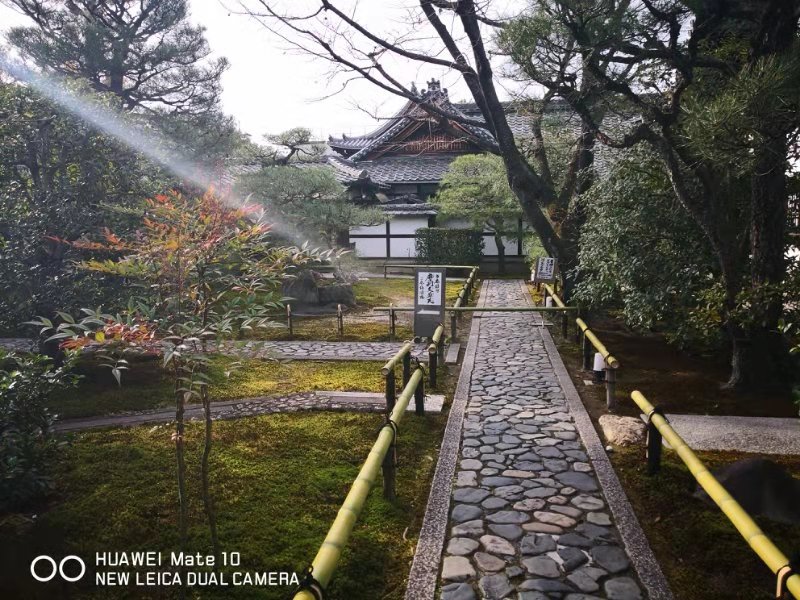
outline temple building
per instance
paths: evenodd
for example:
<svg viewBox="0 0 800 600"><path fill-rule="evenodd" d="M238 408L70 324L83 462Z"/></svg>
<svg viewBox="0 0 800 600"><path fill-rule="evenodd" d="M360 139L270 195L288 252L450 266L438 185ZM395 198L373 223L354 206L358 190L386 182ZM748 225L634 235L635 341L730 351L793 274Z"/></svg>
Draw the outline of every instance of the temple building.
<svg viewBox="0 0 800 600"><path fill-rule="evenodd" d="M400 111L371 133L356 137L329 138L327 162L336 171L337 179L347 187L354 202L380 206L389 218L381 225L351 228L348 240L360 258L414 259L415 255L415 233L417 229L434 226L469 227L468 223L450 222L437 222L437 210L427 201L436 191L451 162L460 155L484 152L496 143L486 128L458 123L430 113L415 102L409 101ZM445 111L474 119L482 119L480 112L474 104L451 103L446 89L442 89L439 81L431 80L421 94L423 99L440 107ZM522 257L524 225L520 219L517 236L505 240L506 258ZM529 117L510 110L507 117L516 137L525 137L530 130ZM497 249L492 232L484 233L485 257L497 256Z"/></svg>

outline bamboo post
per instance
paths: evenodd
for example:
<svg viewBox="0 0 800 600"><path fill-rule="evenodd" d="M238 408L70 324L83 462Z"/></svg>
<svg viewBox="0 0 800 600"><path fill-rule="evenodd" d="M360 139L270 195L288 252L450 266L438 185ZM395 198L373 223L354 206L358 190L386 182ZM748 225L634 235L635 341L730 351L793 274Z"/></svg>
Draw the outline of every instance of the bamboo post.
<svg viewBox="0 0 800 600"><path fill-rule="evenodd" d="M424 390L424 379L420 378L419 382L416 388L414 393L415 399L415 414L422 417L425 413L424 406L425 391Z"/></svg>
<svg viewBox="0 0 800 600"><path fill-rule="evenodd" d="M385 389L386 411L387 419L394 408L396 400L396 391L395 372L393 367L386 375L385 380Z"/></svg>
<svg viewBox="0 0 800 600"><path fill-rule="evenodd" d="M342 305L338 303L337 308L338 335L343 336L344 332L343 319L343 314Z"/></svg>
<svg viewBox="0 0 800 600"><path fill-rule="evenodd" d="M605 370L605 374L607 410L610 412L614 412L616 410L617 406L615 394L616 386L616 369L606 365Z"/></svg>
<svg viewBox="0 0 800 600"><path fill-rule="evenodd" d="M648 462L647 474L652 476L658 474L660 467L662 447L662 435L655 425L652 421L652 415L660 411L655 407L648 417L647 432L647 464Z"/></svg>
<svg viewBox="0 0 800 600"><path fill-rule="evenodd" d="M383 482L383 495L385 499L394 502L396 499L396 442L392 441L391 445L383 460L382 466Z"/></svg>
<svg viewBox="0 0 800 600"><path fill-rule="evenodd" d="M592 360L593 356L592 345L588 337L584 331L582 341L583 367L583 369L588 371L592 369Z"/></svg>
<svg viewBox="0 0 800 600"><path fill-rule="evenodd" d="M436 345L435 343L431 343L428 349L429 357L429 382L432 389L435 389L437 385L437 378L438 356Z"/></svg>
<svg viewBox="0 0 800 600"><path fill-rule="evenodd" d="M561 320L561 329L562 339L566 340L568 335L568 318L567 311L562 311Z"/></svg>
<svg viewBox="0 0 800 600"><path fill-rule="evenodd" d="M456 312L451 312L450 321L450 335L452 340L455 340L457 335L457 319Z"/></svg>
<svg viewBox="0 0 800 600"><path fill-rule="evenodd" d="M396 334L396 317L394 309L394 305L395 304L391 303L389 312L390 316L390 340L394 341Z"/></svg>
<svg viewBox="0 0 800 600"><path fill-rule="evenodd" d="M291 337L293 336L293 321L292 316L291 305L287 303L286 307L287 317L287 324L290 338Z"/></svg>
<svg viewBox="0 0 800 600"><path fill-rule="evenodd" d="M404 388L408 383L411 376L411 356L410 352L403 355L402 370L402 379Z"/></svg>

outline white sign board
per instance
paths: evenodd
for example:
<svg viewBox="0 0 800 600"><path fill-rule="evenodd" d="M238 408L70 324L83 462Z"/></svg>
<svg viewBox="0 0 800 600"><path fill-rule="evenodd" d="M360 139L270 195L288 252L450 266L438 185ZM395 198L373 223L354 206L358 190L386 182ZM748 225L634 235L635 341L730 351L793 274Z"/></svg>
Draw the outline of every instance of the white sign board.
<svg viewBox="0 0 800 600"><path fill-rule="evenodd" d="M555 258L547 257L539 257L537 260L535 275L534 280L537 283L550 282L554 282L557 266L557 262Z"/></svg>
<svg viewBox="0 0 800 600"><path fill-rule="evenodd" d="M439 271L427 272L429 271L419 271L417 279L417 292L416 305L423 305L439 306L443 304L442 299L442 295L443 287L442 283L443 279L443 273Z"/></svg>
<svg viewBox="0 0 800 600"><path fill-rule="evenodd" d="M431 337L437 328L444 320L444 312L446 277L445 269L435 270L415 270L414 332L414 336Z"/></svg>

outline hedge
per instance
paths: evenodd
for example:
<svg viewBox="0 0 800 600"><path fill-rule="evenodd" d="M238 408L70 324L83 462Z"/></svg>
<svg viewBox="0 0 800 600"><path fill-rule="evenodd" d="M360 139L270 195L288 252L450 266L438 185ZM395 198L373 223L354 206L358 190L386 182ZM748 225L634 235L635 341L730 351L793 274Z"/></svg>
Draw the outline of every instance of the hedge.
<svg viewBox="0 0 800 600"><path fill-rule="evenodd" d="M477 265L481 260L483 254L484 244L483 236L481 231L465 229L430 228L416 229L416 246L417 260L422 263L433 264L444 264Z"/></svg>

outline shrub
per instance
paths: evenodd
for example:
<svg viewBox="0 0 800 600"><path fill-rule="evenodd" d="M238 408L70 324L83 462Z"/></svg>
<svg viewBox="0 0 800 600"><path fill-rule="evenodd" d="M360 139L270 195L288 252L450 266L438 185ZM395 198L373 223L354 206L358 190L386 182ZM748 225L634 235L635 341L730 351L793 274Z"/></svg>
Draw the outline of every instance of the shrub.
<svg viewBox="0 0 800 600"><path fill-rule="evenodd" d="M445 264L476 265L480 262L483 255L484 243L483 236L481 231L466 229L426 228L416 230L416 249L418 262L432 264Z"/></svg>
<svg viewBox="0 0 800 600"><path fill-rule="evenodd" d="M55 390L76 385L77 377L70 373L72 359L68 357L63 365L56 367L50 358L41 355L21 356L10 354L0 359L0 512L16 509L52 490L52 482L48 474L48 467L58 449L58 443L52 435L51 429L54 417L47 408L47 401Z"/></svg>

